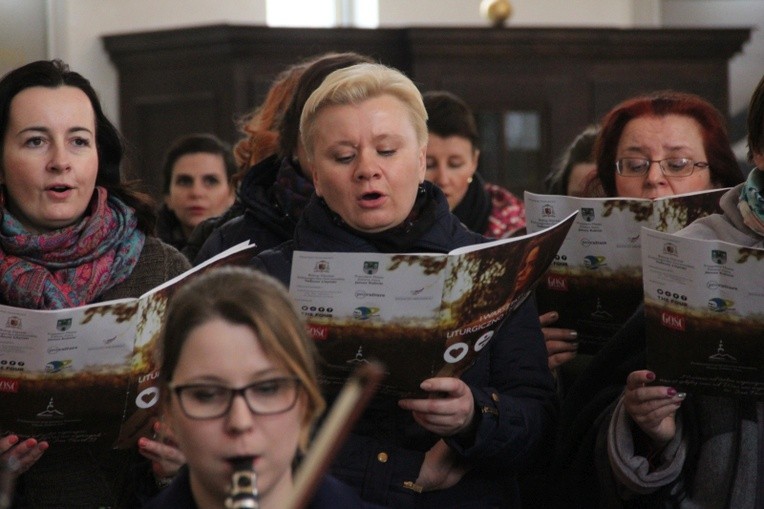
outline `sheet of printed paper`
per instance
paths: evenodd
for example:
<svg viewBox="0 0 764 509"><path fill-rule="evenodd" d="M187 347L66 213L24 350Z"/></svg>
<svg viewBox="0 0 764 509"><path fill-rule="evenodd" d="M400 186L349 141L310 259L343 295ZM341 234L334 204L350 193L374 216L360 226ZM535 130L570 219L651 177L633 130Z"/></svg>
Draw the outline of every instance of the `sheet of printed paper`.
<svg viewBox="0 0 764 509"><path fill-rule="evenodd" d="M135 334L135 317L138 304L134 301L121 301L109 306L83 307L57 311L37 311L0 306L0 397L4 410L0 416L0 429L53 442L114 442L119 431L125 406Z"/></svg>
<svg viewBox="0 0 764 509"><path fill-rule="evenodd" d="M732 394L764 399L764 249L753 249L720 241L696 240L644 229L642 235L642 250L648 362L648 367L656 372L659 384L673 386L682 390L716 394Z"/></svg>

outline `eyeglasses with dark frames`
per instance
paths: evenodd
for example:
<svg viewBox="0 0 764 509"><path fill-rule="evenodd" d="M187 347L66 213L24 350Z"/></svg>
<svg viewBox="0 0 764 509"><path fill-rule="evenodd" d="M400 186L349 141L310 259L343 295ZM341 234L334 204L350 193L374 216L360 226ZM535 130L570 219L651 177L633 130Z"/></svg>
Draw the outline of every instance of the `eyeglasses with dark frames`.
<svg viewBox="0 0 764 509"><path fill-rule="evenodd" d="M250 411L257 415L272 415L286 412L293 408L296 402L301 384L297 378L291 377L283 377L259 381L239 388L233 388L215 384L202 383L182 385L169 384L170 388L177 397L182 411L187 417L198 420L215 419L226 415L230 410L235 396L242 396Z"/></svg>
<svg viewBox="0 0 764 509"><path fill-rule="evenodd" d="M622 158L616 161L616 169L619 175L626 177L640 177L645 175L649 170L653 163L658 163L663 175L667 177L685 177L689 176L694 172L695 168L704 169L709 167L708 162L697 162L688 158L669 158L661 160L652 160L644 158L631 158Z"/></svg>

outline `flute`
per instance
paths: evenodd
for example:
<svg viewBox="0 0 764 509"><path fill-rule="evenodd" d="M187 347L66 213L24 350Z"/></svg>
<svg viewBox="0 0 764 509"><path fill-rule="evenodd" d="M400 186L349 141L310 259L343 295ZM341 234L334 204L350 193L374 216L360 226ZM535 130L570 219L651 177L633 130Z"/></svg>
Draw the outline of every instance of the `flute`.
<svg viewBox="0 0 764 509"><path fill-rule="evenodd" d="M257 479L256 473L253 466L253 457L244 457L235 459L234 468L229 494L225 501L225 507L228 509L259 509L259 495L256 483Z"/></svg>
<svg viewBox="0 0 764 509"><path fill-rule="evenodd" d="M285 507L289 509L302 509L307 506L324 473L339 450L344 440L378 388L379 382L385 377L385 369L379 362L373 361L362 365L355 369L343 387L329 412L295 475L294 488L291 499Z"/></svg>

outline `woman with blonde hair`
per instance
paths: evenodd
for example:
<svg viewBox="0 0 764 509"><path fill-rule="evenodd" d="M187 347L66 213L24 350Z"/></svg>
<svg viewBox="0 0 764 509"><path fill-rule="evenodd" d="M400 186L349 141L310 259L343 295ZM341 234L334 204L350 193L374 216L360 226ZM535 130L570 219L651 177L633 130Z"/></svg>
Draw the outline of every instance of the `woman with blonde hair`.
<svg viewBox="0 0 764 509"><path fill-rule="evenodd" d="M171 300L161 338L160 392L163 418L172 436L187 459L187 464L171 484L144 508L223 508L234 472L243 460L254 471L259 507L264 509L285 507L293 492L293 466L297 457L306 450L313 425L324 409L324 402L318 386L313 346L285 288L273 278L249 269L238 267L222 267L205 273L181 289ZM359 498L339 481L326 477L319 487L309 508L365 507Z"/></svg>
<svg viewBox="0 0 764 509"><path fill-rule="evenodd" d="M370 60L369 58L355 53L327 53L309 60L307 68L302 71L286 109L281 112L278 119L278 150L258 162L247 171L239 186L237 204L234 205L239 211L214 229L193 258L196 265L231 247L247 240L255 244L261 250L273 247L290 238L306 204L313 191L312 179L304 163L304 156L299 139L299 120L302 107L311 92L334 70Z"/></svg>
<svg viewBox="0 0 764 509"><path fill-rule="evenodd" d="M403 400L379 394L362 415L332 467L332 473L357 490L366 501L397 508L418 507L458 508L518 506L519 498L516 472L523 468L554 419L555 386L546 364L546 353L534 302L527 300L503 322L475 362L461 377L435 377L422 381L420 388L431 397ZM447 252L459 247L486 242L490 239L467 229L450 211L446 197L435 185L426 181L427 115L419 89L402 72L377 64L363 63L332 72L310 96L303 109L300 124L301 139L316 191L304 211L291 240L254 258L255 266L289 284L293 251L393 253Z"/></svg>

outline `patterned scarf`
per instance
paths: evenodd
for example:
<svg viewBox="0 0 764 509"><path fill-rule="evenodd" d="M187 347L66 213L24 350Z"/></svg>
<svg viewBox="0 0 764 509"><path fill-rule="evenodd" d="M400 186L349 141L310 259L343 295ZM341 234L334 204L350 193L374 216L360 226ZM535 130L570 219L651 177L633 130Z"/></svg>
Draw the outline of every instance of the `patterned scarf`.
<svg viewBox="0 0 764 509"><path fill-rule="evenodd" d="M764 197L761 192L764 191L764 169L758 169L754 168L750 173L746 181L743 186L738 207L742 215L743 221L747 226L760 235L764 236Z"/></svg>
<svg viewBox="0 0 764 509"><path fill-rule="evenodd" d="M83 305L93 302L101 293L123 281L132 273L144 244L145 235L137 229L137 219L133 210L115 197L110 197L104 188L98 186L89 206L89 213L75 225L42 234L31 234L5 210L0 225L0 297L4 302L14 306L37 309L59 309Z"/></svg>

